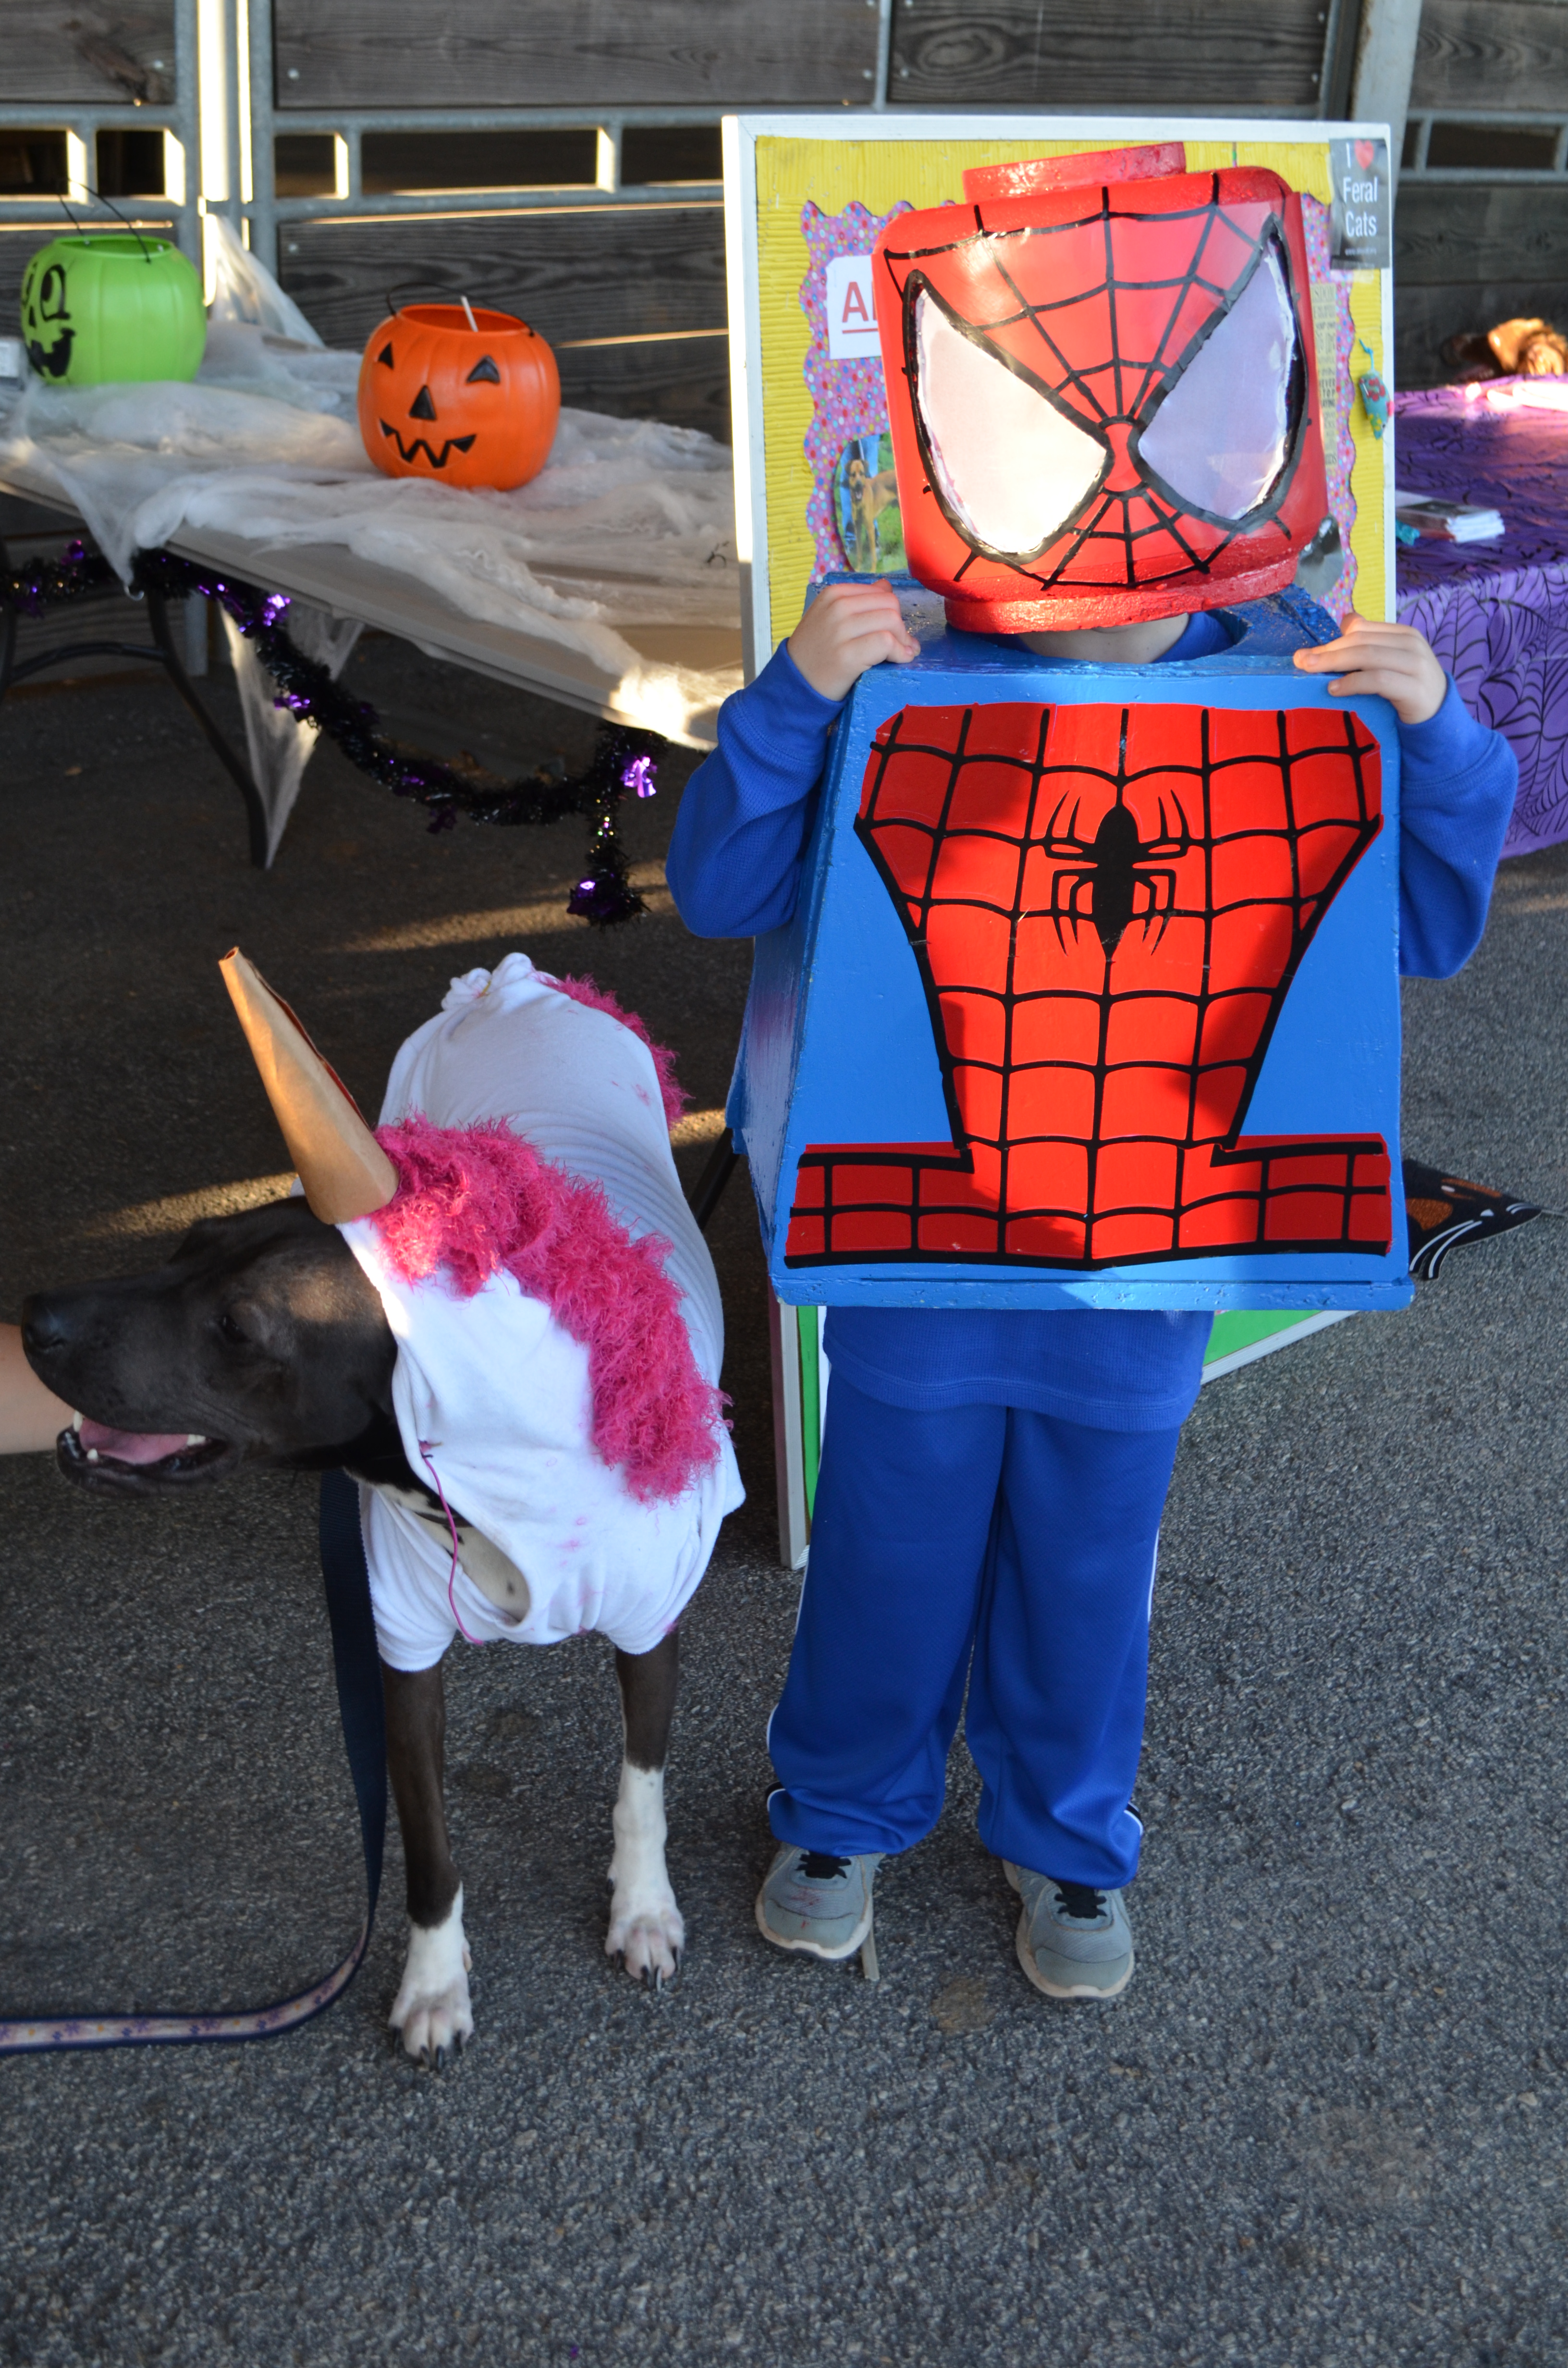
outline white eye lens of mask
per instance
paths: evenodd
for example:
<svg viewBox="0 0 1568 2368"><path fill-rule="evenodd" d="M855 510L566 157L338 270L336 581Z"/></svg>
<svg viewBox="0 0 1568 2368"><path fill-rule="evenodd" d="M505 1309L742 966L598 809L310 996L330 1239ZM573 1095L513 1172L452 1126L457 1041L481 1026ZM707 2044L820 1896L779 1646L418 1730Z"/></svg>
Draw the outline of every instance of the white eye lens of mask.
<svg viewBox="0 0 1568 2368"><path fill-rule="evenodd" d="M977 543L1011 559L1033 556L1075 511L1108 465L1106 450L1026 381L954 326L943 310L923 289L916 297L917 404L926 433L934 474L948 504Z"/></svg>
<svg viewBox="0 0 1568 2368"><path fill-rule="evenodd" d="M1243 291L1171 389L1138 442L1141 459L1187 507L1231 521L1242 518L1261 501L1285 466L1290 437L1290 392L1298 336L1295 320L1278 256L1269 247Z"/></svg>

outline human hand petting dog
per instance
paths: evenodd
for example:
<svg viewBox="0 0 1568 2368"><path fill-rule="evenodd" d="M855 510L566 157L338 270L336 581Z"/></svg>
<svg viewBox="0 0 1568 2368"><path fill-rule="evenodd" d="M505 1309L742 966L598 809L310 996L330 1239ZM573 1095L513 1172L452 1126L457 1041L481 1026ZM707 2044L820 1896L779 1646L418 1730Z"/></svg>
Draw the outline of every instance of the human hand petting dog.
<svg viewBox="0 0 1568 2368"><path fill-rule="evenodd" d="M1302 672L1335 676L1329 687L1330 696L1379 695L1389 700L1402 723L1413 725L1429 721L1439 712L1447 694L1448 677L1426 641L1413 627L1371 621L1353 614L1336 641L1294 652L1294 666Z"/></svg>
<svg viewBox="0 0 1568 2368"><path fill-rule="evenodd" d="M904 626L893 588L886 583L842 583L827 586L808 609L787 643L791 658L807 683L824 698L842 700L867 668L885 659L905 664L919 655L919 644Z"/></svg>

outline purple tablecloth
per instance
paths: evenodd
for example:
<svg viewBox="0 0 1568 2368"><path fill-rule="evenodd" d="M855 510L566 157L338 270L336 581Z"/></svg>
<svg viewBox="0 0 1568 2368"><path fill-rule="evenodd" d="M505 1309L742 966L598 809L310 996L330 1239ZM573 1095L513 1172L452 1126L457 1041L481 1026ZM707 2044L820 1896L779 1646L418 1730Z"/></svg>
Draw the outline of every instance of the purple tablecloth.
<svg viewBox="0 0 1568 2368"><path fill-rule="evenodd" d="M1397 551L1397 617L1425 633L1473 712L1506 734L1519 758L1519 790L1504 854L1517 855L1568 838L1568 411L1489 408L1485 396L1492 388L1528 387L1529 381L1507 380L1406 393L1395 399L1398 487L1496 507L1507 529L1501 541L1466 546L1429 538Z"/></svg>

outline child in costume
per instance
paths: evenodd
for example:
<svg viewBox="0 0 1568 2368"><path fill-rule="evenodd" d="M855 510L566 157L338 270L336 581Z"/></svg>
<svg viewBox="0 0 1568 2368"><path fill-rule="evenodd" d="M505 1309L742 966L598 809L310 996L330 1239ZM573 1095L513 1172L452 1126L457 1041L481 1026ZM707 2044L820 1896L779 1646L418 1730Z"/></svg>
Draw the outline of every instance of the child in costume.
<svg viewBox="0 0 1568 2368"><path fill-rule="evenodd" d="M1124 1893L1137 1869L1141 1824L1130 1805L1142 1733L1156 1539L1181 1426L1197 1396L1210 1318L1206 1313L830 1306L824 1345L833 1368L811 1549L789 1673L768 1732L777 1781L769 1822L780 1845L756 1902L770 1942L832 1960L863 1945L880 1858L912 1848L936 1824L948 1752L967 1694L967 1742L982 1775L981 1837L1022 1899L1018 1958L1030 1981L1052 1998L1109 1998L1124 1989L1134 1968ZM1130 425L1107 397L1092 422L1113 459L1068 518L1136 517L1110 562L1085 531L1051 541L1050 472L1070 402L1087 404L1093 372L1077 357L1044 426L1025 415L1014 359L991 432L983 416L991 356L1035 299L1018 248L1032 224L992 189L969 188L974 209L903 218L879 240L878 269L900 233L920 275L879 299L907 543L919 574L945 575L949 623L1023 640L1042 659L1160 666L1234 647L1293 651L1340 694L1377 694L1392 704L1401 741L1400 967L1407 974L1449 976L1479 942L1517 771L1506 742L1472 721L1426 643L1409 629L1353 619L1345 632L1301 595L1285 590L1310 528L1282 532L1283 487L1316 524L1323 500L1299 463L1310 357L1299 245L1287 256L1288 195L1272 176L1186 176L1168 154L1153 187L1172 221L1184 224L1207 208L1237 245L1253 238L1214 316L1231 337L1272 339L1283 461L1267 457L1251 492L1245 470L1168 410L1160 473L1151 478L1154 419L1193 348ZM666 871L687 926L701 936L743 937L780 928L799 894L830 735L858 677L918 653L886 584L827 586L755 681L724 704L716 751L686 790ZM1104 256L1103 214L1146 225L1155 201L1113 185L1152 178L1111 157L1065 161L1089 166L1096 186L1061 199L1062 165L1037 169L1055 185L1037 223L1089 224ZM981 313L980 268L965 253L966 288L933 290L936 226L956 251L1011 238L1006 301ZM1150 275L1134 258L1118 343L1119 383ZM941 511L955 557L923 568L912 533ZM999 549L1025 549L1014 598L984 591ZM1183 468L1232 469L1195 494L1190 518L1169 489ZM1254 532L1212 530L1214 512L1252 508ZM1110 566L1125 549L1122 604L1105 597ZM1020 418L1027 467L999 450ZM1073 333L1061 304L1051 316L1055 351ZM1249 404L1263 435L1275 432L1261 395ZM1010 539L1006 502L1031 511Z"/></svg>

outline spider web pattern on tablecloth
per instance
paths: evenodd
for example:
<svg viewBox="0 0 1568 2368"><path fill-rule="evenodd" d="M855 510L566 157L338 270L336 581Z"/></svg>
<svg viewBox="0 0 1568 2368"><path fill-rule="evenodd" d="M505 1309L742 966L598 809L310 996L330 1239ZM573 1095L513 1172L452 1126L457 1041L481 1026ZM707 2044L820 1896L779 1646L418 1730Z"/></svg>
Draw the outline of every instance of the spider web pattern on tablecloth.
<svg viewBox="0 0 1568 2368"><path fill-rule="evenodd" d="M1244 1252L1387 1251L1392 1235L1389 1150L1381 1135L1241 1137L1240 1133L1278 1012L1319 921L1381 825L1380 751L1359 719L1341 712L1001 704L903 710L880 729L869 754L856 828L897 907L919 965L943 1074L952 1143L808 1146L800 1163L785 1257L790 1267L887 1261L1080 1267Z"/></svg>
<svg viewBox="0 0 1568 2368"><path fill-rule="evenodd" d="M1560 842L1568 831L1568 567L1561 563L1401 600L1399 620L1424 633L1473 715L1506 737L1519 760L1518 790L1503 854L1518 854Z"/></svg>
<svg viewBox="0 0 1568 2368"><path fill-rule="evenodd" d="M1499 508L1506 525L1501 540L1462 544L1428 537L1398 553L1398 618L1427 638L1471 712L1506 736L1519 762L1519 788L1503 853L1517 856L1568 838L1568 420L1560 411L1493 407L1488 398L1532 392L1528 380L1420 391L1397 397L1400 484L1412 490Z"/></svg>

